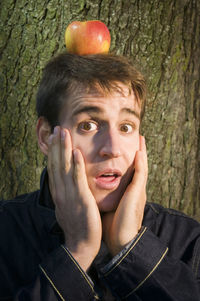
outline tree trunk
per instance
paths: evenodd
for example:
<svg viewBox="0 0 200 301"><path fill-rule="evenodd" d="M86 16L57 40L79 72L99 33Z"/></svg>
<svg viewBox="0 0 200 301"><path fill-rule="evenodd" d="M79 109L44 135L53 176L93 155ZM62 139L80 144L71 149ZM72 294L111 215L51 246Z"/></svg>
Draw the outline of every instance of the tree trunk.
<svg viewBox="0 0 200 301"><path fill-rule="evenodd" d="M67 25L74 20L99 19L106 23L111 32L112 40L111 51L120 54L130 56L146 77L149 89L146 115L143 122L142 131L146 138L148 150L149 166L148 200L159 203L165 206L180 210L200 220L200 190L199 186L200 172L200 69L200 0L151 0L147 1L139 0L81 0L77 1L49 0L44 1L12 0L1 0L0 7L0 63L1 67L0 82L1 95L0 102L1 109L0 128L0 167L1 171L0 186L0 194L2 198L10 198L16 195L38 189L40 173L46 163L37 146L35 128L36 121L35 106L35 97L42 70L46 62L54 55L65 50L64 39L64 32Z"/></svg>

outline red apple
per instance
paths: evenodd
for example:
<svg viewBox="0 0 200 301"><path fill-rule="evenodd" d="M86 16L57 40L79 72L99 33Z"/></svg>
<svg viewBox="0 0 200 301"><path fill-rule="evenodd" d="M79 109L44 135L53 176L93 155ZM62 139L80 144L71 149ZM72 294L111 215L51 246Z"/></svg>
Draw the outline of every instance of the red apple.
<svg viewBox="0 0 200 301"><path fill-rule="evenodd" d="M66 47L68 52L80 55L94 54L101 53L108 53L110 46L110 33L107 27L103 22L96 20L90 21L83 21L85 22L76 21L72 22L66 29L65 34L65 39Z"/></svg>

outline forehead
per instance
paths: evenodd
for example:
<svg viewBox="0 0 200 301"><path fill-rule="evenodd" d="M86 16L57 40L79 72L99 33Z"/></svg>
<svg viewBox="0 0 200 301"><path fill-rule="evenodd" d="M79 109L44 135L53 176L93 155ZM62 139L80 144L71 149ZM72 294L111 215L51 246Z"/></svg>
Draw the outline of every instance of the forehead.
<svg viewBox="0 0 200 301"><path fill-rule="evenodd" d="M140 118L140 113L141 109L140 106L140 102L136 98L134 93L130 86L119 83L113 87L110 91L106 91L101 88L83 89L78 89L70 95L66 101L61 113L61 120L68 118L72 118L72 117L82 113L92 112L98 114L102 114L110 112L115 115L120 113L125 112L129 109L135 112L136 117Z"/></svg>

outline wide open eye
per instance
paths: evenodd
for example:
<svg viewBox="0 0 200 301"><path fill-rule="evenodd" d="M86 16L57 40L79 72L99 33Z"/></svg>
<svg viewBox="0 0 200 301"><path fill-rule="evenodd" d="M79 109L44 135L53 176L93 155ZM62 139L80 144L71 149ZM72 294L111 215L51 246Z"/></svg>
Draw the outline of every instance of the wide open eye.
<svg viewBox="0 0 200 301"><path fill-rule="evenodd" d="M129 124L123 124L120 126L120 130L125 133L131 133L133 130L133 125Z"/></svg>
<svg viewBox="0 0 200 301"><path fill-rule="evenodd" d="M97 124L95 122L91 121L83 121L85 122L81 122L79 126L79 129L85 132L89 132L97 130Z"/></svg>

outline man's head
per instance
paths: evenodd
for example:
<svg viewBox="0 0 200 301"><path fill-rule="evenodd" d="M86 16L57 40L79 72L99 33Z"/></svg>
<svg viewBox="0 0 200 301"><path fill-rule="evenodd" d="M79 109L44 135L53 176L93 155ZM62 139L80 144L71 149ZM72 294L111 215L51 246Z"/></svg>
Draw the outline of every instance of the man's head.
<svg viewBox="0 0 200 301"><path fill-rule="evenodd" d="M81 56L65 53L63 53L54 58L46 65L37 95L37 101L36 108L38 117L45 117L51 126L52 131L54 127L60 123L59 118L63 107L71 95L75 96L81 93L89 93L98 90L100 87L106 94L118 89L118 83L123 84L129 87L134 92L137 101L140 105L141 109L141 113L140 118L142 119L145 110L146 88L143 76L133 66L127 58L110 54Z"/></svg>
<svg viewBox="0 0 200 301"><path fill-rule="evenodd" d="M142 75L124 58L111 55L94 55L81 57L76 55L62 54L47 64L37 97L37 108L39 120L37 128L39 145L43 153L48 155L48 145L47 140L55 125L59 125L70 130L73 146L80 149L84 157L88 182L90 188L97 202L100 211L110 211L115 210L133 174L134 160L136 152L139 148L139 136L140 122L144 111L145 103L145 84Z"/></svg>

